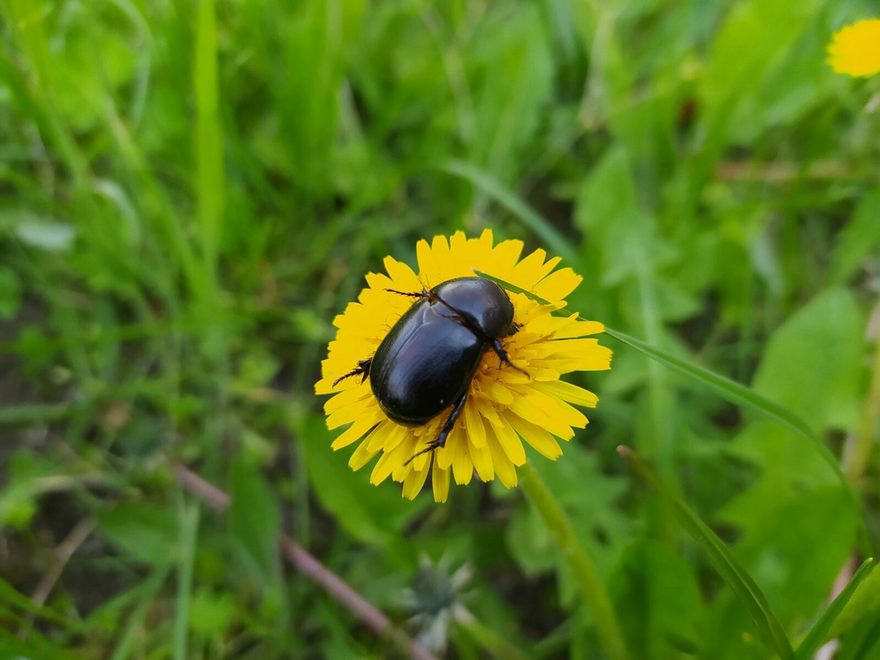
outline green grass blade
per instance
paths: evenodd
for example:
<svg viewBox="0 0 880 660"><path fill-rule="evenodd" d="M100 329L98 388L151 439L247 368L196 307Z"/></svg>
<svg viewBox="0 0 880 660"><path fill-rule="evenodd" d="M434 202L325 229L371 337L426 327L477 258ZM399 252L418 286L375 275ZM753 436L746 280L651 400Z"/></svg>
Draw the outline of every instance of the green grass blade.
<svg viewBox="0 0 880 660"><path fill-rule="evenodd" d="M476 275L490 280L500 285L505 289L513 292L522 294L542 304L552 305L553 303L525 289L479 270L475 269L473 271Z"/></svg>
<svg viewBox="0 0 880 660"><path fill-rule="evenodd" d="M0 427L17 425L46 424L58 421L78 410L81 406L65 402L63 403L31 403L0 407Z"/></svg>
<svg viewBox="0 0 880 660"><path fill-rule="evenodd" d="M180 554L177 570L177 594L173 627L173 659L178 660L185 660L188 656L187 643L190 618L190 604L193 585L193 574L196 551L199 521L199 510L197 505L185 503L182 499L178 502L178 514Z"/></svg>
<svg viewBox="0 0 880 660"><path fill-rule="evenodd" d="M796 650L796 657L800 660L809 660L819 648L826 640L833 624L837 619L861 583L871 572L877 564L873 558L868 558L861 565L847 585L836 598L832 601L809 631Z"/></svg>
<svg viewBox="0 0 880 660"><path fill-rule="evenodd" d="M442 164L439 169L469 182L493 199L515 216L557 254L571 263L575 263L579 261L577 254L570 246L569 242L550 223L521 200L517 195L488 173L468 163L456 160L449 160Z"/></svg>
<svg viewBox="0 0 880 660"><path fill-rule="evenodd" d="M619 331L606 327L606 334L649 357L680 373L700 382L730 402L755 410L776 420L799 433L814 439L814 434L804 421L790 411L758 394L746 386L714 372L676 357L669 353ZM832 458L832 462L837 466L837 462Z"/></svg>
<svg viewBox="0 0 880 660"><path fill-rule="evenodd" d="M757 411L779 422L807 438L811 442L838 477L841 483L854 500L854 495L837 460L829 449L815 434L804 421L792 412L762 396L746 386L702 367L676 357L669 353L619 331L606 327L605 333L652 359L704 385L729 402ZM856 501L858 511L861 508Z"/></svg>
<svg viewBox="0 0 880 660"><path fill-rule="evenodd" d="M795 656L789 640L782 625L771 609L763 593L715 532L707 525L679 498L670 491L647 464L634 452L626 446L621 446L617 450L627 461L640 479L655 490L671 507L673 512L691 536L702 548L718 573L743 602L752 618L761 637L781 659L792 660Z"/></svg>
<svg viewBox="0 0 880 660"><path fill-rule="evenodd" d="M214 0L204 0L198 4L194 80L196 112L197 187L199 230L205 261L207 285L213 288L223 217L225 193L225 177L222 132L219 111L219 92L217 54L217 31Z"/></svg>
<svg viewBox="0 0 880 660"><path fill-rule="evenodd" d="M650 358L684 375L705 385L729 402L749 408L772 418L816 442L824 457L839 475L843 476L838 462L826 447L820 443L813 432L803 420L787 409L767 399L748 387L724 376L682 359L617 330L606 326L605 333ZM552 303L526 290L491 275L475 270L477 275L494 281L508 290L525 295L542 304Z"/></svg>
<svg viewBox="0 0 880 660"><path fill-rule="evenodd" d="M134 655L134 648L137 643L138 636L143 634L145 629L145 622L156 597L164 582L171 571L173 565L171 562L156 567L148 578L142 583L141 596L140 600L130 615L127 622L118 637L115 648L111 656L111 660L126 660Z"/></svg>

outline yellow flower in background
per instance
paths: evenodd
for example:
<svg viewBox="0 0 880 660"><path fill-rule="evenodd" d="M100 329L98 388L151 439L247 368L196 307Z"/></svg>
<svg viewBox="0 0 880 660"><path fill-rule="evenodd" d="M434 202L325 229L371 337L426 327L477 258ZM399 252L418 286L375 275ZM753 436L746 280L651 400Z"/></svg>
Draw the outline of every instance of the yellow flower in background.
<svg viewBox="0 0 880 660"><path fill-rule="evenodd" d="M383 261L387 274L368 273L367 286L333 323L339 329L322 364L322 378L314 385L317 394L333 394L324 405L330 430L348 426L332 443L334 451L359 442L348 463L356 471L378 457L369 480L377 486L389 477L403 484L403 496L412 499L421 491L430 473L435 501L447 500L451 478L458 484L468 484L475 474L482 482L497 479L506 487L517 486L516 467L527 462L523 441L551 461L563 454L557 439L571 440L575 428L584 428L589 420L571 404L595 408L598 398L590 391L560 379L561 375L575 371L609 370L612 352L591 336L605 331L600 322L579 320L577 313L554 314L583 279L569 268L555 269L561 260L538 249L522 259L523 242L509 239L494 246L492 232L486 229L479 238L468 239L459 231L450 238L435 236L431 244L423 240L417 244L418 272L389 256ZM474 277L476 270L551 303L543 304L520 292L506 291L513 306L516 332L501 341L512 365L499 366L499 358L493 350L486 350L470 383L465 404L443 447L424 451L436 439L450 415L451 406L422 426L403 426L386 417L372 391L369 378L343 378L362 361L371 358L390 329L416 301L397 292L422 292L455 278Z"/></svg>
<svg viewBox="0 0 880 660"><path fill-rule="evenodd" d="M880 19L866 19L847 26L835 33L828 47L828 60L831 67L835 72L856 77L865 77L880 73Z"/></svg>

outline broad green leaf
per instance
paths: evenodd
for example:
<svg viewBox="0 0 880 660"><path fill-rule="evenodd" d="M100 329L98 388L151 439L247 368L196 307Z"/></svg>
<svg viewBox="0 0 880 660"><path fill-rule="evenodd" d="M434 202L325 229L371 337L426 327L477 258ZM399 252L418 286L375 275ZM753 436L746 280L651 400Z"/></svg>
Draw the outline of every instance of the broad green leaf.
<svg viewBox="0 0 880 660"><path fill-rule="evenodd" d="M740 531L735 549L737 556L753 577L760 582L777 615L787 622L800 622L808 620L822 607L828 596L830 586L850 555L857 539L858 513L826 472L824 481L813 480L810 474L785 474L782 468L769 474L765 473L756 485L744 491L718 513L718 519ZM720 599L715 607L717 617L729 620L732 616L733 605ZM727 657L735 657L735 648Z"/></svg>
<svg viewBox="0 0 880 660"><path fill-rule="evenodd" d="M236 616L237 605L231 593L227 592L216 593L208 588L202 588L194 591L190 606L190 624L194 632L207 636L220 642L223 634L234 620Z"/></svg>
<svg viewBox="0 0 880 660"><path fill-rule="evenodd" d="M47 660L69 660L72 656L55 642L45 637L36 630L32 630L24 640L0 633L0 657L18 660L27 660L31 658L39 658Z"/></svg>
<svg viewBox="0 0 880 660"><path fill-rule="evenodd" d="M627 548L611 585L612 594L624 629L631 644L633 655L638 658L673 658L677 652L696 654L700 646L701 621L705 610L695 572L695 565L673 549L659 542L640 539Z"/></svg>
<svg viewBox="0 0 880 660"><path fill-rule="evenodd" d="M865 325L863 314L852 294L838 287L816 297L783 324L769 340L752 386L758 394L769 398L801 417L814 432L832 428L846 428L854 423L861 401L860 393L864 371L862 365L865 343L863 337Z"/></svg>
<svg viewBox="0 0 880 660"><path fill-rule="evenodd" d="M103 535L135 561L155 567L166 566L179 556L180 550L176 518L173 511L148 502L131 502L117 505L99 515L99 527Z"/></svg>
<svg viewBox="0 0 880 660"><path fill-rule="evenodd" d="M760 636L769 647L784 660L793 660L794 653L784 628L772 610L761 590L724 543L711 528L707 525L680 499L662 483L650 467L635 453L627 447L621 446L618 450L642 481L655 490L671 507L676 516L691 536L701 547L718 573L736 594L748 611Z"/></svg>
<svg viewBox="0 0 880 660"><path fill-rule="evenodd" d="M780 327L769 340L754 380L754 391L774 400L808 421L809 434L840 480L842 472L824 442L819 442L815 434L831 428L846 427L855 421L863 372L863 318L851 295L840 289L834 289L817 297ZM758 480L726 507L724 516L742 528L746 537L751 538L750 528L760 529L762 515L771 515L774 510L797 505L792 500L803 498L805 489L826 488L831 485L830 475L819 462L815 454L803 451L801 438L796 434L783 431L757 419L742 431L733 446L733 452L763 470ZM848 499L841 502L852 512L861 510L851 488L847 487ZM839 521L850 520L849 515L837 517ZM766 532L772 535L772 526ZM765 540L772 543L772 536Z"/></svg>

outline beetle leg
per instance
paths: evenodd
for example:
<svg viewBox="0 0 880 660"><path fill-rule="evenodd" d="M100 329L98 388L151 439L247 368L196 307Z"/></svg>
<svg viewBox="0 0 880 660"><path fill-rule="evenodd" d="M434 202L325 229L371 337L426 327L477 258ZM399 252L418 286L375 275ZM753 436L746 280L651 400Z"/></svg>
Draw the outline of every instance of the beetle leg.
<svg viewBox="0 0 880 660"><path fill-rule="evenodd" d="M334 387L344 379L358 375L362 375L361 382L362 383L366 380L369 375L372 358L358 361L358 367L338 378L333 382L332 387Z"/></svg>
<svg viewBox="0 0 880 660"><path fill-rule="evenodd" d="M510 361L508 353L504 348L500 340L496 338L492 343L492 348L499 358L499 369L502 364L509 366L527 376L530 375L525 370L515 365Z"/></svg>
<svg viewBox="0 0 880 660"><path fill-rule="evenodd" d="M455 404L450 415L437 438L407 460L403 466L407 465L416 457L425 453L432 452L437 449L444 447L448 436L452 430L464 407L467 397L467 390Z"/></svg>

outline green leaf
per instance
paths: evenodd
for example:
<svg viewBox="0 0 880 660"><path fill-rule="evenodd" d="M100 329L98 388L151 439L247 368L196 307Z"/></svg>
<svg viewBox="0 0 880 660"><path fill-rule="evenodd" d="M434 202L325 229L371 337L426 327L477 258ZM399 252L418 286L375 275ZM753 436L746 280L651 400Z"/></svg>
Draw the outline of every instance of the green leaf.
<svg viewBox="0 0 880 660"><path fill-rule="evenodd" d="M169 561L177 558L180 552L179 541L176 518L172 511L147 502L133 502L120 504L109 510L101 513L98 518L102 533L134 560L144 564L158 567L167 565Z"/></svg>
<svg viewBox="0 0 880 660"><path fill-rule="evenodd" d="M677 652L682 651L692 655L700 655L701 621L705 611L696 574L697 566L674 548L659 541L640 539L632 543L625 551L611 586L621 621L634 656L640 658L666 658L677 657Z"/></svg>
<svg viewBox="0 0 880 660"><path fill-rule="evenodd" d="M768 646L783 659L790 660L794 658L794 653L784 629L760 589L719 537L683 501L673 494L644 461L628 447L620 446L617 451L624 457L641 480L654 489L671 507L673 512L694 540L700 545L719 574L739 597L749 612L760 636Z"/></svg>
<svg viewBox="0 0 880 660"><path fill-rule="evenodd" d="M276 580L280 575L280 566L277 546L280 529L280 514L277 501L272 491L256 465L250 462L245 455L239 454L233 461L230 468L229 479L230 508L228 513L229 527L233 540L243 549L250 564L268 587L278 584Z"/></svg>
<svg viewBox="0 0 880 660"><path fill-rule="evenodd" d="M177 660L184 660L188 654L188 632L190 625L190 606L196 548L198 543L199 509L196 503L185 503L181 499L178 503L178 544L180 548L180 554L177 569L177 588L173 629L173 657Z"/></svg>
<svg viewBox="0 0 880 660"><path fill-rule="evenodd" d="M880 189L869 190L859 201L851 220L840 233L831 255L831 279L836 283L841 284L864 266L866 259L880 242Z"/></svg>
<svg viewBox="0 0 880 660"><path fill-rule="evenodd" d="M826 601L831 584L850 556L857 538L858 518L857 512L820 461L810 452L805 452L794 437L786 439L793 453L807 454L813 470L801 470L796 459L786 461L783 455L768 452L767 461L773 461L778 455L780 462L778 468L761 462L762 471L758 480L715 514L719 523L738 530L736 556L762 586L762 590L774 606L774 611L785 622L809 621ZM717 599L712 608L716 623L726 628L736 616L732 599ZM771 447L779 434L778 430L754 438L755 442ZM728 657L737 657L736 646L740 640L731 640Z"/></svg>
<svg viewBox="0 0 880 660"><path fill-rule="evenodd" d="M861 392L864 369L862 362L865 344L863 336L865 320L853 295L845 289L833 288L820 294L787 320L769 339L753 383L754 393L778 402L779 406L807 420L812 433L830 428L847 428L855 423L861 403Z"/></svg>
<svg viewBox="0 0 880 660"><path fill-rule="evenodd" d="M808 660L828 638L832 627L862 582L873 570L876 563L872 557L863 562L847 585L829 605L812 627L797 649L796 654L798 660Z"/></svg>
<svg viewBox="0 0 880 660"><path fill-rule="evenodd" d="M401 540L401 532L409 521L420 514L431 504L429 495L423 494L411 502L401 497L399 485L386 483L374 487L369 481L369 465L354 473L347 463L350 452L343 450L335 452L330 447L333 438L320 416L314 415L309 417L296 434L301 438L298 447L305 457L311 486L323 507L335 517L339 525L354 537L364 542L403 552L405 548Z"/></svg>
<svg viewBox="0 0 880 660"><path fill-rule="evenodd" d="M190 625L193 631L219 641L223 633L235 619L238 606L232 594L227 592L215 592L205 587L194 592L192 596L190 611Z"/></svg>

